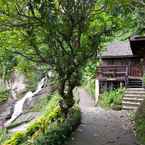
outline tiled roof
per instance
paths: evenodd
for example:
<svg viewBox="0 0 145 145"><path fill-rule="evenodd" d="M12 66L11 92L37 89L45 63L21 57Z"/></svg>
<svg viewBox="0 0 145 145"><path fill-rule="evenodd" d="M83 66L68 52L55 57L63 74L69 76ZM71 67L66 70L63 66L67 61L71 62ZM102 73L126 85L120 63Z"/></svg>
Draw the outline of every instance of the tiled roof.
<svg viewBox="0 0 145 145"><path fill-rule="evenodd" d="M133 56L132 49L131 51L130 43L127 41L122 42L124 41L116 41L118 42L113 42L107 46L107 49L103 52L102 52L101 56L104 57L117 57L121 56L125 57L129 57Z"/></svg>

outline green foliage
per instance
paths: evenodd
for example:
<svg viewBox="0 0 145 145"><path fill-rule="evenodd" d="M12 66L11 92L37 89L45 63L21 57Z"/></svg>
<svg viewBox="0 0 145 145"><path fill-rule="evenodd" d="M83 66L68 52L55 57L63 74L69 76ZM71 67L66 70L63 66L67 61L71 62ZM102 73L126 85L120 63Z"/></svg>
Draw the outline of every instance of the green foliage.
<svg viewBox="0 0 145 145"><path fill-rule="evenodd" d="M58 105L58 100L61 98L57 95L54 95L51 99L49 103L48 102L48 107L47 107L45 112L43 113L45 114L40 117L28 127L26 131L24 132L17 133L13 135L12 136L9 140L4 143L4 145L17 145L18 142L19 145L23 143L24 139L25 141L32 137L35 133L36 132L40 130L43 131L47 128L49 124L50 124L56 120L61 117L61 113L60 109ZM19 135L20 137L20 138L18 137Z"/></svg>
<svg viewBox="0 0 145 145"><path fill-rule="evenodd" d="M95 97L95 79L91 79L84 81L83 84L84 87L89 93L92 97Z"/></svg>
<svg viewBox="0 0 145 145"><path fill-rule="evenodd" d="M9 91L2 87L0 87L0 104L6 102L7 101L10 94L9 95Z"/></svg>
<svg viewBox="0 0 145 145"><path fill-rule="evenodd" d="M77 126L78 124L79 126L80 120L80 113L79 109L73 109L70 113L68 118L61 122L55 122L50 125L45 133L40 134L38 138L35 140L34 140L33 144L36 145L61 145L65 143L68 139L68 136L69 138L72 132Z"/></svg>
<svg viewBox="0 0 145 145"><path fill-rule="evenodd" d="M3 145L25 145L44 144L44 145L49 142L50 144L55 145L60 145L60 143L64 143L65 142L67 137L71 135L72 131L80 122L80 112L78 108L73 109L69 112L69 116L66 120L64 117L58 105L58 100L59 102L60 98L58 95L54 95L49 102L49 104L46 108L44 115L39 118L29 126L25 132L18 132L13 135L12 136L10 139L6 141Z"/></svg>
<svg viewBox="0 0 145 145"><path fill-rule="evenodd" d="M23 132L16 132L11 138L10 140L6 141L7 142L3 144L5 145L20 145L20 143L25 141L25 136Z"/></svg>
<svg viewBox="0 0 145 145"><path fill-rule="evenodd" d="M144 136L145 132L145 119L143 118L138 118L136 121L136 131L137 137L139 141L142 145L145 145L145 134Z"/></svg>
<svg viewBox="0 0 145 145"><path fill-rule="evenodd" d="M96 67L100 65L101 60L97 59L99 60L94 59L96 60L91 61L88 63L87 64L82 70L83 76L82 83L83 87L87 90L92 97L95 97L95 85L96 71Z"/></svg>
<svg viewBox="0 0 145 145"><path fill-rule="evenodd" d="M30 60L34 62L39 66L42 65L46 65L48 66L57 73L58 79L57 77L61 89L59 92L64 99L69 108L73 106L73 95L72 91L75 87L79 85L82 78L82 74L81 70L88 62L88 61L96 59L97 52L101 50L101 43L107 39L108 37L121 28L125 21L122 20L122 16L113 9L112 9L115 4L120 6L119 12L122 12L121 5L117 2L109 2L105 0L101 1L99 0L95 1L65 0L58 1L54 0L48 1L47 0L42 2L38 0L36 1L30 1L25 0L15 1L6 1L0 0L1 5L0 6L0 11L3 13L0 16L0 20L1 30L4 31L8 29L6 36L10 39L4 41L9 52L14 53L16 57L19 55L30 61ZM127 5L128 3L121 2L122 5ZM34 77L33 81L36 79Z"/></svg>
<svg viewBox="0 0 145 145"><path fill-rule="evenodd" d="M5 129L0 129L0 143L3 143L7 138L7 130Z"/></svg>
<svg viewBox="0 0 145 145"><path fill-rule="evenodd" d="M121 89L110 90L112 91L107 91L102 94L99 99L99 103L98 104L103 107L108 108L114 107L113 108L120 106L120 110L121 108L122 102L122 98L124 94L124 89L120 88Z"/></svg>
<svg viewBox="0 0 145 145"><path fill-rule="evenodd" d="M100 65L101 61L102 60L97 59L99 60L96 59L95 60L88 62L82 70L83 72L83 81L89 81L91 79L95 79L96 71L96 67Z"/></svg>
<svg viewBox="0 0 145 145"><path fill-rule="evenodd" d="M29 110L31 112L44 112L46 109L47 104L48 106L49 101L53 100L51 99L51 95L47 96L43 96L38 99L38 102L36 102L35 106L32 106L34 107ZM49 110L48 108L47 110ZM52 95L52 97L53 97L53 96Z"/></svg>

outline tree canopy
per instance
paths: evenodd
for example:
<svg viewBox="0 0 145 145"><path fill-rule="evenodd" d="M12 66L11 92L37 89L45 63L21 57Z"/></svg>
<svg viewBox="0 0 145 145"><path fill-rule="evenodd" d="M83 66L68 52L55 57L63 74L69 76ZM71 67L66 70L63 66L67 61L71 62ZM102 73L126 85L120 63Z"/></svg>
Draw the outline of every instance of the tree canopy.
<svg viewBox="0 0 145 145"><path fill-rule="evenodd" d="M1 45L0 49L5 50L5 53L8 60L12 57L14 60L19 58L18 56L24 57L26 61L31 61L37 64L38 67L46 64L49 68L57 73L58 85L59 85L58 89L60 94L63 98L68 107L72 107L74 103L73 98L73 90L76 86L80 85L80 81L82 77L81 70L86 65L88 61L96 59L97 53L101 48L102 42L106 41L112 34L114 34L120 30L125 28L129 23L131 28L136 24L130 21L136 17L132 14L130 9L130 5L132 5L129 0L124 0L120 1L114 0L115 1L103 0L43 0L0 0L0 32L1 38L6 40L0 40L2 45ZM12 61L9 61L11 65L13 66ZM10 53L10 56L6 55Z"/></svg>

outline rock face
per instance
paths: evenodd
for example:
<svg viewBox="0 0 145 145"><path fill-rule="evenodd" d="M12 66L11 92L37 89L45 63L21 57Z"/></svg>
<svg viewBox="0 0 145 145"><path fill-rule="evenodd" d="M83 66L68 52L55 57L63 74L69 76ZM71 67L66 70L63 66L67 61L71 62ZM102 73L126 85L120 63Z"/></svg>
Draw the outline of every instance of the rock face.
<svg viewBox="0 0 145 145"><path fill-rule="evenodd" d="M18 96L26 91L26 79L24 75L17 71L13 72L13 73L10 80L6 82L8 83L6 84L7 88L11 91L11 96L12 94L13 99L17 99L17 95Z"/></svg>
<svg viewBox="0 0 145 145"><path fill-rule="evenodd" d="M5 120L10 119L13 112L13 108L14 108L15 101L9 99L8 102L5 103L0 105L0 128L4 126L3 125L5 121Z"/></svg>
<svg viewBox="0 0 145 145"><path fill-rule="evenodd" d="M10 118L13 112L14 105L17 99L17 95L18 96L26 91L26 79L24 75L17 71L16 71L12 73L11 78L9 81L3 81L0 77L0 84L1 88L3 88L9 90L10 92L11 93L9 98L8 101L2 104L0 104L0 122L2 122L2 120L6 120Z"/></svg>
<svg viewBox="0 0 145 145"><path fill-rule="evenodd" d="M21 125L29 122L35 119L41 115L41 113L39 112L29 112L25 113L21 115L9 126L6 128L12 128L15 127L13 128L18 127Z"/></svg>

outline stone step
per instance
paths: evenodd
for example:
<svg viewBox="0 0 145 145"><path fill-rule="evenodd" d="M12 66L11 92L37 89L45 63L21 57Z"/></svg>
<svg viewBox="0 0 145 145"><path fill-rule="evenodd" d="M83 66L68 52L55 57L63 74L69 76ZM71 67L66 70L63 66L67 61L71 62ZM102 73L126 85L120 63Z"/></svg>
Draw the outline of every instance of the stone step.
<svg viewBox="0 0 145 145"><path fill-rule="evenodd" d="M141 81L130 81L127 83L131 83L138 84L143 82Z"/></svg>
<svg viewBox="0 0 145 145"><path fill-rule="evenodd" d="M143 98L131 98L125 97L124 96L123 101L128 101L137 102L141 102L145 99Z"/></svg>
<svg viewBox="0 0 145 145"><path fill-rule="evenodd" d="M134 90L136 91L130 91L132 90L128 91L125 91L125 93L130 94L145 94L145 91L139 90L141 91Z"/></svg>
<svg viewBox="0 0 145 145"><path fill-rule="evenodd" d="M139 87L137 88L142 88L142 85L128 85L128 87L133 87L131 88L135 87L133 88Z"/></svg>
<svg viewBox="0 0 145 145"><path fill-rule="evenodd" d="M137 110L138 108L139 107L129 106L125 106L125 105L121 108L124 110L132 110L130 111L134 110Z"/></svg>
<svg viewBox="0 0 145 145"><path fill-rule="evenodd" d="M124 94L124 97L135 98L145 98L145 94L126 94L128 93Z"/></svg>
<svg viewBox="0 0 145 145"><path fill-rule="evenodd" d="M141 90L145 91L145 89L143 88L128 88L125 90L130 90L134 91L138 90L136 91L141 91Z"/></svg>
<svg viewBox="0 0 145 145"><path fill-rule="evenodd" d="M123 110L137 110L137 109L145 98L145 90L144 88L140 88L136 87L138 88L129 87L131 88L127 88L124 95L122 103L122 106Z"/></svg>
<svg viewBox="0 0 145 145"><path fill-rule="evenodd" d="M142 103L138 102L126 101L122 101L123 106L124 105L133 106L138 106Z"/></svg>

